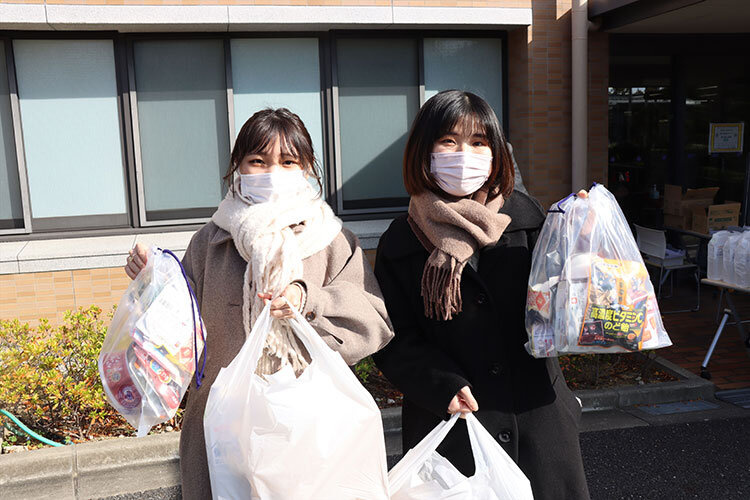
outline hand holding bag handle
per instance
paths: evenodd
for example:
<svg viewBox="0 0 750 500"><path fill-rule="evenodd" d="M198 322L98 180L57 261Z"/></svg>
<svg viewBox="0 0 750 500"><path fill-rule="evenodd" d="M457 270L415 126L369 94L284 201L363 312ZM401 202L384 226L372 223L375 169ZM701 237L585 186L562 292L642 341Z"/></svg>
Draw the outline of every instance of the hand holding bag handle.
<svg viewBox="0 0 750 500"><path fill-rule="evenodd" d="M292 305L291 309L294 313L293 318L282 320L274 320L270 314L270 301L263 309L258 317L249 337L235 358L240 364L232 373L241 374L254 373L261 356L267 334L273 321L289 321L295 333L308 351L312 359L324 363L341 377L352 379L354 375L339 354L332 350L299 312ZM372 399L368 391L354 378L354 383L347 386L352 389L361 397L365 395L365 399ZM223 395L223 391L234 383L244 383L240 380L227 380L222 385L219 395ZM219 374L227 369L222 368Z"/></svg>
<svg viewBox="0 0 750 500"><path fill-rule="evenodd" d="M273 321L289 321L296 335L308 351L312 359L324 358L330 360L332 355L339 356L334 351L330 349L299 312L284 298L285 302L289 304L294 314L293 318L279 320L272 318L270 313L271 305L270 301L266 304L257 319L247 340L235 358L240 364L234 372L240 374L254 373L263 351L265 341ZM342 359L347 376L351 374ZM233 381L222 385L228 387L232 385ZM339 365L335 361L332 365ZM220 372L226 370L222 368Z"/></svg>

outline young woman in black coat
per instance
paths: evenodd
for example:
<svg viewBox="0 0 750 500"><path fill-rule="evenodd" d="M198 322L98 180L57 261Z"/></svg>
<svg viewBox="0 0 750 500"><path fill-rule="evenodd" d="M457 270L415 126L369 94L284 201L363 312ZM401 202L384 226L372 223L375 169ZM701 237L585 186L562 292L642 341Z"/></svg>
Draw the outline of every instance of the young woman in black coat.
<svg viewBox="0 0 750 500"><path fill-rule="evenodd" d="M579 446L580 405L567 386L556 358L534 359L523 349L527 338L524 326L526 292L533 246L546 214L537 201L513 188L514 173L511 158L496 115L485 101L471 93L454 90L438 93L424 104L414 121L407 141L403 169L405 186L411 197L408 215L396 218L381 238L374 267L396 335L389 345L375 356L376 363L391 382L403 392L403 451L411 449L448 414L472 412L518 464L531 482L535 499L585 499L589 497ZM474 464L465 423L461 420L437 450L467 476L474 474Z"/></svg>

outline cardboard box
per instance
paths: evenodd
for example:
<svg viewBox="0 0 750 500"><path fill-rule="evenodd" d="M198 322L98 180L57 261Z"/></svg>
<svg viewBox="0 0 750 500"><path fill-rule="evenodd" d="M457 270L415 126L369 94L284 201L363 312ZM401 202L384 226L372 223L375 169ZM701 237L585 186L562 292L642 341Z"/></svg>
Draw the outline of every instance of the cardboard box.
<svg viewBox="0 0 750 500"><path fill-rule="evenodd" d="M679 215L668 214L664 213L664 226L667 227L689 230L691 229L692 219L692 214L683 216Z"/></svg>
<svg viewBox="0 0 750 500"><path fill-rule="evenodd" d="M680 186L666 184L664 192L664 214L680 216L687 216L691 219L693 209L699 207L707 207L711 205L719 188L715 187L695 189L688 189L684 195ZM685 229L689 229L692 226L688 225Z"/></svg>
<svg viewBox="0 0 750 500"><path fill-rule="evenodd" d="M725 204L715 205L711 205L705 208L693 208L692 221L692 230L700 233L707 234L712 230L718 230L738 225L739 215L741 204L736 202L730 202Z"/></svg>
<svg viewBox="0 0 750 500"><path fill-rule="evenodd" d="M676 215L680 215L681 209L680 204L682 200L682 190L681 186L672 185L666 184L664 188L664 204L663 208L664 214ZM666 223L666 217L665 219L665 225Z"/></svg>

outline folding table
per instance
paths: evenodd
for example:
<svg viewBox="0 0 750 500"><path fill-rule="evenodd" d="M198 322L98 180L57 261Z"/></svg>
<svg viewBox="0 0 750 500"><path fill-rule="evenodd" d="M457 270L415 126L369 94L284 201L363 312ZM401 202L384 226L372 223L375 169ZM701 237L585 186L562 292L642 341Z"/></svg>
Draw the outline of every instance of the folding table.
<svg viewBox="0 0 750 500"><path fill-rule="evenodd" d="M732 292L750 293L750 288L744 288L731 284L716 280L702 279L701 282L706 285L710 285L719 288L723 297L725 297L728 307L723 310L723 316L705 357L702 363L700 373L702 378L711 379L707 366L719 339L731 315L739 331L740 339L744 344L750 357L750 338L746 333L741 319L731 298Z"/></svg>

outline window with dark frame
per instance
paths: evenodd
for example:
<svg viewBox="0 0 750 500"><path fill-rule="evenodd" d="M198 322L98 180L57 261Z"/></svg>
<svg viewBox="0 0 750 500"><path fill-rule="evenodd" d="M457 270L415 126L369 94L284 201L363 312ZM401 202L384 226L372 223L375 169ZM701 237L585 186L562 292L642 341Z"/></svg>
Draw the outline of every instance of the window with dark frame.
<svg viewBox="0 0 750 500"><path fill-rule="evenodd" d="M0 41L0 231L20 230L24 228L24 220L18 164L15 148L15 141L8 75L5 45Z"/></svg>
<svg viewBox="0 0 750 500"><path fill-rule="evenodd" d="M35 230L82 229L127 226L129 221L123 154L124 141L120 129L121 113L119 105L114 43L112 39L37 39L19 38L12 41L21 129L16 131L23 139L23 149L26 169L32 225Z"/></svg>
<svg viewBox="0 0 750 500"><path fill-rule="evenodd" d="M0 58L0 161L0 234L108 227L170 226L202 223L208 219L227 189L220 179L227 170L233 137L251 113L264 107L288 107L299 114L309 129L325 176L323 193L340 216L385 217L405 210L409 201L401 180L402 154L410 125L423 101L444 88L463 88L485 97L503 121L505 75L503 55L504 35L486 33L385 32L282 33L257 35L126 35L116 36L31 34L21 37L18 46L33 47L37 42L52 47L72 46L111 47L107 63L90 70L101 86L108 85L109 119L96 110L91 131L78 137L87 149L84 135L108 134L94 142L107 143L105 167L84 163L90 173L106 167L112 184L104 189L110 201L124 204L115 210L94 207L88 212L30 218L35 198L39 199L40 152L35 137L25 137L21 144L14 135L36 133L12 113L13 93L8 86L21 74L21 86L15 100L21 115L34 116L30 93L24 89L31 80L23 62L7 64ZM87 183L78 179L78 189L102 189L94 173ZM47 93L54 91L55 77L47 77ZM117 130L119 143L111 141L111 130ZM71 86L76 75L63 75ZM78 114L82 120L95 106ZM77 193L79 200L88 201L85 194ZM9 49L14 43L0 40Z"/></svg>

